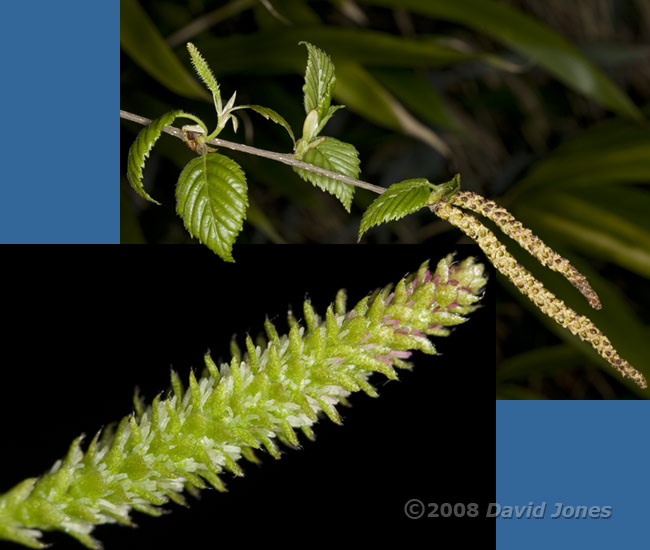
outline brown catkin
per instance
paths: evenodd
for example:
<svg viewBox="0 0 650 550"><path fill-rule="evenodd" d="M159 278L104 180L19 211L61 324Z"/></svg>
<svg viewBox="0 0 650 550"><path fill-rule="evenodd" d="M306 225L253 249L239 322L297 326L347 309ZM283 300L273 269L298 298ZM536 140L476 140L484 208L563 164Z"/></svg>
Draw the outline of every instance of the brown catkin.
<svg viewBox="0 0 650 550"><path fill-rule="evenodd" d="M564 275L569 282L584 295L593 309L601 309L601 304L598 296L585 277L566 259L547 246L544 242L510 214L507 210L496 203L472 192L462 191L455 194L451 199L451 204L471 210L482 215L496 223L500 229L541 262L545 266Z"/></svg>
<svg viewBox="0 0 650 550"><path fill-rule="evenodd" d="M633 368L628 362L621 358L606 336L595 326L591 320L579 314L570 308L550 291L515 259L489 229L473 216L441 200L430 207L436 215L457 227L477 243L499 271L505 276L544 313L582 340L587 342L622 375L631 379L642 388L647 388L647 383L642 373Z"/></svg>

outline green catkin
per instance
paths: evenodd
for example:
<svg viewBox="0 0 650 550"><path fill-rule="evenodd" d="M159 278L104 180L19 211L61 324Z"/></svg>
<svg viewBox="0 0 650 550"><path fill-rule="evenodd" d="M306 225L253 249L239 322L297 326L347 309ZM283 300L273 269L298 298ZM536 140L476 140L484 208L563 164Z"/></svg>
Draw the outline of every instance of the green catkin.
<svg viewBox="0 0 650 550"><path fill-rule="evenodd" d="M304 307L306 326L292 317L290 335L280 336L268 319L265 324L269 343L258 347L246 336L246 353L242 355L237 344L231 345L233 360L218 367L207 353L204 358L206 369L200 379L192 371L185 388L175 371L171 373L171 393L156 397L148 408L136 394L135 413L124 418L114 431L96 435L84 453L77 437L63 461L57 461L47 474L21 482L0 497L0 538L42 549L42 531L61 530L90 548L101 548L101 544L90 535L96 525L108 523L131 524L131 510L157 516L163 512L159 506L171 501L184 505L183 489L193 495L208 484L224 492L223 474L244 475L238 460L259 461L254 450L266 450L273 458L281 457L277 441L296 448L299 444L297 429L309 439L313 439L312 425L324 415L339 425L342 421L336 406L346 405L349 394L358 390L376 398L377 393L369 379L376 371L394 380L400 368L411 368L406 361L415 349L431 355L436 351L427 336L446 334L444 327L464 322L465 316L477 308L486 280L483 266L471 258L455 264L450 254L439 262L433 273L425 262L417 273L400 281L392 293L390 286L367 296L347 312L345 292L340 292L324 317L319 316L308 302Z"/></svg>

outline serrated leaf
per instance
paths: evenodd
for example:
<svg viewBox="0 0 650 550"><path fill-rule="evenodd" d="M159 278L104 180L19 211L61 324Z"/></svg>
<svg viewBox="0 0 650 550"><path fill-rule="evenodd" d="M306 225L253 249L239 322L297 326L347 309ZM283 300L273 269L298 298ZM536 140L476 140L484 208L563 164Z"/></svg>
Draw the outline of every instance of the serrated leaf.
<svg viewBox="0 0 650 550"><path fill-rule="evenodd" d="M359 238L371 227L383 223L400 219L420 209L426 205L431 194L435 187L427 179L420 178L407 180L392 185L369 206L363 216L360 227Z"/></svg>
<svg viewBox="0 0 650 550"><path fill-rule="evenodd" d="M310 43L304 42L299 42L308 48L308 59L305 77L305 83L303 87L305 112L307 113L317 108L320 120L328 111L332 94L336 80L335 75L334 66L327 54Z"/></svg>
<svg viewBox="0 0 650 550"><path fill-rule="evenodd" d="M156 204L160 204L149 195L144 189L142 181L142 174L145 162L148 157L151 150L161 134L164 126L171 125L175 118L181 115L183 111L178 110L171 111L154 120L140 131L130 149L128 154L127 171L127 178L133 189L142 197L147 200Z"/></svg>
<svg viewBox="0 0 650 550"><path fill-rule="evenodd" d="M248 204L247 187L245 176L239 165L229 158L217 153L208 153L190 161L183 170L179 178L176 191L177 210L190 234L208 247L226 261L233 262L232 245L242 228Z"/></svg>
<svg viewBox="0 0 650 550"><path fill-rule="evenodd" d="M252 110L263 116L265 119L270 120L284 127L289 134L295 145L295 137L293 132L290 126L284 118L278 113L274 110L270 108L257 105L242 105L232 110L247 108Z"/></svg>
<svg viewBox="0 0 650 550"><path fill-rule="evenodd" d="M315 166L353 178L358 178L360 164L357 150L351 145L329 137L324 137L322 142L307 151L303 156L301 160ZM293 169L304 179L337 197L341 202L349 213L355 187L349 184L299 168Z"/></svg>

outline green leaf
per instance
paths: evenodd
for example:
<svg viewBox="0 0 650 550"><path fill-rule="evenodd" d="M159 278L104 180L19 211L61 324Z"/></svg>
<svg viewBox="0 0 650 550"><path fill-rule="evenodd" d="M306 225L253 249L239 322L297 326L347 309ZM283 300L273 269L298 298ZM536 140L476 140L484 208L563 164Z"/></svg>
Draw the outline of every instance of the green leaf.
<svg viewBox="0 0 650 550"><path fill-rule="evenodd" d="M154 120L140 131L129 151L127 165L127 178L133 189L142 197L147 200L156 204L160 204L148 195L144 189L142 181L142 173L146 159L147 159L152 148L162 133L162 128L169 125L174 121L176 117L181 116L182 111L178 110L168 112L159 118Z"/></svg>
<svg viewBox="0 0 650 550"><path fill-rule="evenodd" d="M307 151L300 160L318 167L353 178L357 178L360 170L360 164L357 150L351 145L330 137L324 137L322 142ZM335 196L341 201L345 208L349 213L354 192L354 187L349 184L299 168L293 169L304 179Z"/></svg>
<svg viewBox="0 0 650 550"><path fill-rule="evenodd" d="M290 126L286 120L278 113L274 110L270 108L257 105L240 105L233 109L233 111L235 110L247 108L252 110L263 116L265 119L270 120L284 127L289 134L294 144L295 144L295 137L293 132Z"/></svg>
<svg viewBox="0 0 650 550"><path fill-rule="evenodd" d="M196 72L206 85L211 92L213 97L217 113L221 113L222 107L219 85L207 62L200 53L193 43L188 43L187 48L190 54L192 62Z"/></svg>
<svg viewBox="0 0 650 550"><path fill-rule="evenodd" d="M445 0L361 0L365 3L399 8L412 11L437 19L441 19L465 25L498 41L527 56L538 63L565 84L578 91L599 101L616 112L632 119L640 120L644 117L639 110L625 94L597 67L590 62L576 47L550 28L512 6L492 0L464 0L460 2Z"/></svg>
<svg viewBox="0 0 650 550"><path fill-rule="evenodd" d="M144 10L136 0L121 0L120 5L120 46L128 56L146 72L164 86L176 94L193 99L206 99L210 97L200 85L185 68L166 43L160 33Z"/></svg>
<svg viewBox="0 0 650 550"><path fill-rule="evenodd" d="M176 189L177 211L189 233L208 247L226 261L233 262L232 245L242 228L248 202L246 178L239 165L229 158L217 153L208 153L189 162L180 175Z"/></svg>
<svg viewBox="0 0 650 550"><path fill-rule="evenodd" d="M359 239L371 227L386 222L400 219L420 209L426 205L434 187L428 180L422 178L406 180L392 185L369 206L363 216L359 232Z"/></svg>
<svg viewBox="0 0 650 550"><path fill-rule="evenodd" d="M325 116L329 108L332 94L336 81L334 66L326 53L309 43L304 41L299 44L304 44L308 50L308 59L305 77L305 83L303 87L305 112L308 113L314 109L318 110L319 119Z"/></svg>

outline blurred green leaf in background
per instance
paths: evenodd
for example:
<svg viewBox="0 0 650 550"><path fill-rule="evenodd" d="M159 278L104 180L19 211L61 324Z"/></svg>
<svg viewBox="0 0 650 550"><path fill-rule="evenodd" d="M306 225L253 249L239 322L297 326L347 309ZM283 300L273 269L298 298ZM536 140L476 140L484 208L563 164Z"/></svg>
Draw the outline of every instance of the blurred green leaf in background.
<svg viewBox="0 0 650 550"><path fill-rule="evenodd" d="M281 114L298 133L304 116L301 91L306 52L297 43L306 40L329 53L336 67L337 81L333 99L348 106L328 124L328 135L354 145L361 155L361 179L386 187L402 180L424 177L435 184L460 171L464 187L497 200L586 274L603 300L603 310L593 313L576 290L505 240L512 253L568 305L592 318L626 359L650 378L650 125L650 6L646 0L545 0L327 0L233 0L222 2L203 0L121 0L121 108L151 118L178 107L213 123L215 116L209 98L192 74L184 42L194 41L212 67L226 98L237 90L240 103L265 105ZM650 394L626 384L586 345L549 322L507 282L500 281L496 325L496 397L505 399L580 398L648 398ZM288 168L263 159L234 154L247 174L251 205L239 243L356 243L361 215L376 195L359 189L348 215L335 198L314 188ZM127 189L122 191L123 242L176 243L192 242L174 211L174 190L178 170L193 156L171 137L163 135L149 162L143 184L164 206L155 209ZM439 240L464 242L459 232L424 211L366 233L362 242L407 244ZM227 129L222 137L272 150L291 151L284 129L244 114L238 135ZM121 122L122 176L129 146L139 128L131 122Z"/></svg>

